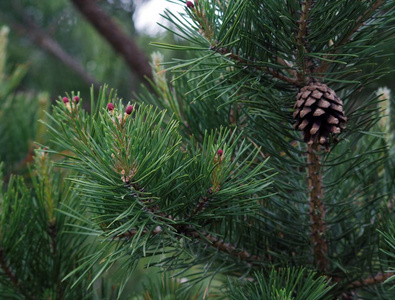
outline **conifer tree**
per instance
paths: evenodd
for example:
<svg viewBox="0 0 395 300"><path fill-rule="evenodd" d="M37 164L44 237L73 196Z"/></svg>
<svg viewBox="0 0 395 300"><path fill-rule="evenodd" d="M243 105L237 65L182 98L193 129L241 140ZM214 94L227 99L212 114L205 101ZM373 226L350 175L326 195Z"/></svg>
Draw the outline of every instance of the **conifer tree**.
<svg viewBox="0 0 395 300"><path fill-rule="evenodd" d="M394 143L391 115L384 107L391 109L390 97L365 92L367 85L388 72L384 65L374 65L374 58L380 54L380 47L393 40L395 19L393 2L380 0L364 1L312 1L286 0L282 1L198 0L183 2L185 13L177 15L167 10L164 15L173 25L173 33L188 41L188 45L156 44L160 47L188 51L189 59L164 64L159 53L153 55L154 93L147 91L128 103L118 99L115 92L104 87L96 96L93 89L90 96L71 93L59 98L47 122L52 144L42 155L61 155L65 158L56 164L70 172L68 179L73 188L73 197L56 211L70 219L71 237L77 240L84 234L94 240L94 247L85 252L77 246L75 250L85 258L77 261L62 279L74 286L90 288L108 270L115 267L119 272L119 298L140 260L148 258L146 265L164 272L164 280L147 285L143 299L160 299L170 296L180 299L223 297L234 299L391 299L395 297L393 270L394 266ZM83 110L81 103L90 97L90 112ZM1 262L5 282L13 281ZM209 289L213 280L222 284L220 289Z"/></svg>

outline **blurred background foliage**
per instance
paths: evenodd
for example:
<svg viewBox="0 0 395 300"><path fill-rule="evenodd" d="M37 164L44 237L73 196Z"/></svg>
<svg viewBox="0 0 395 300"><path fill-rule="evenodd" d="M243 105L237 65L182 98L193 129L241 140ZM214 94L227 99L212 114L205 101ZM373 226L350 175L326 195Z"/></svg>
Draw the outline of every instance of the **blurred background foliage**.
<svg viewBox="0 0 395 300"><path fill-rule="evenodd" d="M8 71L20 63L28 63L28 71L19 88L24 90L45 91L49 92L51 96L56 96L70 90L77 90L84 94L88 94L90 85L57 58L51 55L35 42L27 30L33 27L49 35L69 55L79 61L84 70L91 75L100 84L106 83L117 88L119 95L123 98L130 98L133 92L140 88L141 80L131 73L128 69L123 58L113 50L109 44L76 9L69 0L47 1L23 0L15 0L11 1L0 1L0 25L6 25L10 27L8 59ZM137 31L133 21L141 6L153 0L97 0L96 2L116 23L129 37L135 41L146 54L148 59L155 48L150 45L151 41L173 44L175 39L173 33L160 31L157 35L150 33ZM395 80L393 74L389 74L370 86L366 93L370 93L380 86L387 86L394 92ZM395 57L383 59L379 54L375 63L387 65L390 69L395 69ZM185 55L185 52L177 52L161 49L165 62L180 55ZM395 43L392 44L381 50L382 54L394 53ZM365 72L369 72L372 66L365 66ZM184 41L177 40L177 44Z"/></svg>
<svg viewBox="0 0 395 300"><path fill-rule="evenodd" d="M69 0L50 1L17 0L13 1L0 1L0 25L6 25L10 27L7 71L11 70L17 65L23 63L28 64L28 71L18 89L50 92L51 96L56 96L70 90L77 90L84 94L88 94L90 85L79 76L69 67L33 41L32 36L28 31L33 28L47 34L69 55L79 61L82 67L100 84L107 83L111 86L116 87L120 96L124 98L130 98L133 91L139 88L142 81L129 71L123 58L114 51L109 44L76 9ZM174 36L170 33L161 32L153 36L143 32L137 32L134 25L133 18L138 8L151 0L132 1L118 0L97 0L97 4L104 10L129 37L135 41L146 54L148 58L155 48L149 44L153 40L158 41L174 42ZM176 55L168 51L164 53L166 60Z"/></svg>

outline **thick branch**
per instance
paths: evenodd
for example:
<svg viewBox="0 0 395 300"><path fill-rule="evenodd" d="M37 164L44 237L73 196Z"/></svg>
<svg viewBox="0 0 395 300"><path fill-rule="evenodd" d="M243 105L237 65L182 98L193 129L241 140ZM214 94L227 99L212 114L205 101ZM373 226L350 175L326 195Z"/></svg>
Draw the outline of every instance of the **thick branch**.
<svg viewBox="0 0 395 300"><path fill-rule="evenodd" d="M314 262L318 270L325 273L328 269L328 261L326 257L328 249L326 239L325 213L325 209L322 201L324 196L323 190L321 168L320 158L317 153L319 146L317 143L312 145L308 145L307 152L309 196L311 229L311 241L313 246Z"/></svg>
<svg viewBox="0 0 395 300"><path fill-rule="evenodd" d="M152 73L150 65L145 55L135 42L120 29L107 13L100 8L94 0L70 0L75 6L95 28L110 44L116 52L118 52L125 60L131 71L138 75L144 82L148 79L152 80Z"/></svg>
<svg viewBox="0 0 395 300"><path fill-rule="evenodd" d="M66 53L60 45L53 39L47 34L30 21L29 22L28 26L26 26L13 22L12 21L10 25L20 34L29 37L33 42L56 58L69 67L83 79L87 83L90 85L93 84L97 88L101 85L95 78L85 71L81 63L75 58Z"/></svg>
<svg viewBox="0 0 395 300"><path fill-rule="evenodd" d="M350 284L349 287L351 289L374 285L378 283L382 283L387 279L394 275L395 275L395 273L394 273L388 272L390 273L383 273L385 274L379 273L376 276L367 278L362 280L356 281Z"/></svg>

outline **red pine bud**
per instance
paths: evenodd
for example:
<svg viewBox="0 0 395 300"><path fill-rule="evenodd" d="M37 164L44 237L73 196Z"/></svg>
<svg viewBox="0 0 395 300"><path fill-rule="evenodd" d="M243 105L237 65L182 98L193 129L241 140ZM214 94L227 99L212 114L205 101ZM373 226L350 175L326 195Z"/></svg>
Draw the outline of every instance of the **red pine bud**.
<svg viewBox="0 0 395 300"><path fill-rule="evenodd" d="M222 156L223 155L223 151L224 150L220 149L217 151L217 155Z"/></svg>
<svg viewBox="0 0 395 300"><path fill-rule="evenodd" d="M62 99L65 104L69 102L69 99L67 97L63 97Z"/></svg>
<svg viewBox="0 0 395 300"><path fill-rule="evenodd" d="M110 111L114 110L114 104L112 103L108 103L107 105L107 109Z"/></svg>
<svg viewBox="0 0 395 300"><path fill-rule="evenodd" d="M134 107L132 105L128 105L125 111L129 116L133 111Z"/></svg>
<svg viewBox="0 0 395 300"><path fill-rule="evenodd" d="M80 100L78 96L75 96L73 99L76 104L78 104Z"/></svg>
<svg viewBox="0 0 395 300"><path fill-rule="evenodd" d="M186 4L188 8L194 8L194 3L191 1L187 1Z"/></svg>

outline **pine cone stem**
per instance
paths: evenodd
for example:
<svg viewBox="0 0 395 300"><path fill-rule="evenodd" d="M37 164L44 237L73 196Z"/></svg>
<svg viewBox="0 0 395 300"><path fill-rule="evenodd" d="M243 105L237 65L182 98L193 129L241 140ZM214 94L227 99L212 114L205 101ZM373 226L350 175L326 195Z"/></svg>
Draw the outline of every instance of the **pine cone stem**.
<svg viewBox="0 0 395 300"><path fill-rule="evenodd" d="M308 177L309 195L311 230L311 242L313 246L314 262L318 270L323 273L327 271L329 266L327 258L327 252L328 250L326 238L325 211L324 203L322 202L324 195L322 180L320 157L317 153L320 146L317 142L311 145L309 143L307 146Z"/></svg>

